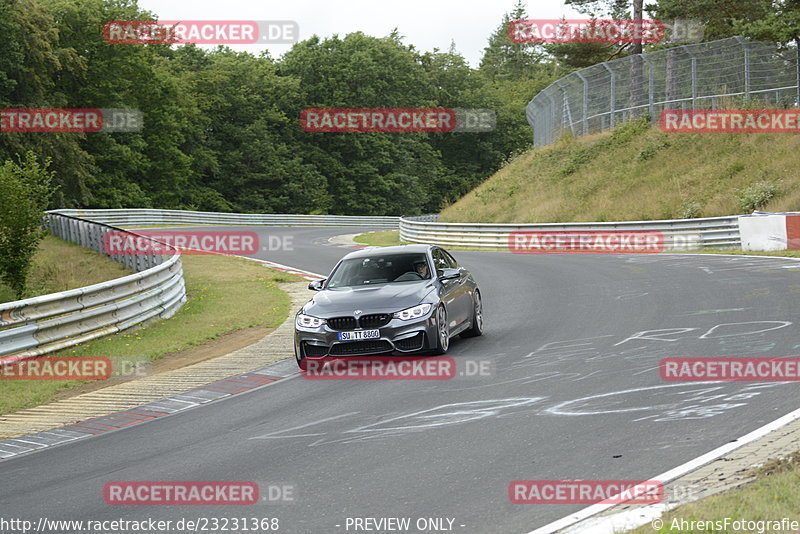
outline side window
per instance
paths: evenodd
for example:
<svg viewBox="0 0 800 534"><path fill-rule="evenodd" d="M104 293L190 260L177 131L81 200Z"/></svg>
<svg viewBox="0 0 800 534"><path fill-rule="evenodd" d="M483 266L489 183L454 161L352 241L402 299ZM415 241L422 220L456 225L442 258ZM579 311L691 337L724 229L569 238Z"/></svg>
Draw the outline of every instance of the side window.
<svg viewBox="0 0 800 534"><path fill-rule="evenodd" d="M448 252L444 251L442 251L449 264L450 268L458 268L458 264L454 257L449 254Z"/></svg>
<svg viewBox="0 0 800 534"><path fill-rule="evenodd" d="M440 249L434 249L432 254L434 259L435 269L436 267L437 272L445 268L449 268L450 266L448 260L446 259L444 251Z"/></svg>

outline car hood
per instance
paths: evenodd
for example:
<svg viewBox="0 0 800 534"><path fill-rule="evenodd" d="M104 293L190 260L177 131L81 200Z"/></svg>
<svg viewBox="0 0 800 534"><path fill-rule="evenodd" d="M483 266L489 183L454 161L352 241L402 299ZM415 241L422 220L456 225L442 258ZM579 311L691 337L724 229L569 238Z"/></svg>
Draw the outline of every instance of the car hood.
<svg viewBox="0 0 800 534"><path fill-rule="evenodd" d="M361 286L320 291L304 307L305 313L323 318L333 317L339 315L353 315L354 310L360 310L364 313L395 312L421 303L426 295L434 289L431 281L420 281L409 283L382 284L373 286Z"/></svg>

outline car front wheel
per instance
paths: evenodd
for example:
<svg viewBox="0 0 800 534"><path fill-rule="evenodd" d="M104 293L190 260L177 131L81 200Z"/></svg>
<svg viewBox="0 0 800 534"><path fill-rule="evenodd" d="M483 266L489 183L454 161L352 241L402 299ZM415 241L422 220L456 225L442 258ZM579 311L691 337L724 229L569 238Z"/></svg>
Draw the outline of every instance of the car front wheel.
<svg viewBox="0 0 800 534"><path fill-rule="evenodd" d="M482 304L480 292L476 289L474 297L474 307L471 328L465 331L460 335L464 338L482 336L483 321L482 312Z"/></svg>
<svg viewBox="0 0 800 534"><path fill-rule="evenodd" d="M436 331L437 335L436 344L433 352L438 355L445 354L449 348L449 328L447 320L447 313L444 305L440 305L437 310L436 315Z"/></svg>

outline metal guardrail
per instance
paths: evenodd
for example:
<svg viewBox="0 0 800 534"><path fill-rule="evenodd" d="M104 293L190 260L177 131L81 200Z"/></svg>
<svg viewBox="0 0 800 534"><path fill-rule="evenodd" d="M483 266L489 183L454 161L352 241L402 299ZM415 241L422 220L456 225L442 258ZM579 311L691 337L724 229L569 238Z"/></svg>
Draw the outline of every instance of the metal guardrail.
<svg viewBox="0 0 800 534"><path fill-rule="evenodd" d="M132 268L137 273L117 279L72 290L0 304L0 355L11 355L0 359L4 362L22 360L65 348L126 329L154 318L167 318L173 315L186 300L180 251L163 243L161 246L172 251L170 255L109 255L111 259ZM123 231L105 224L83 220L57 213L49 212L45 224L55 236L103 253L103 236L109 231Z"/></svg>
<svg viewBox="0 0 800 534"><path fill-rule="evenodd" d="M59 213L88 220L127 227L182 224L205 225L209 224L232 225L339 227L344 226L354 226L390 229L397 229L400 217L384 216L304 215L300 214L250 214L151 209L60 209L48 213Z"/></svg>
<svg viewBox="0 0 800 534"><path fill-rule="evenodd" d="M527 231L538 232L593 232L624 231L632 232L641 231L660 231L667 237L700 235L700 246L729 247L737 247L741 245L737 215L722 217L668 220L615 222L508 224L458 223L446 223L421 221L414 217L400 219L400 236L403 241L417 243L429 243L444 246L478 248L488 250L509 250L509 235L513 232Z"/></svg>

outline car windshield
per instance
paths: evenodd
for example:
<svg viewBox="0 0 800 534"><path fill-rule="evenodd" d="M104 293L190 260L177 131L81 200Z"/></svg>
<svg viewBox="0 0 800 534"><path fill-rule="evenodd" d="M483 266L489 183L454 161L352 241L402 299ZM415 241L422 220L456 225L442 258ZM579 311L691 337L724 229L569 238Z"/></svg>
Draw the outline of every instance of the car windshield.
<svg viewBox="0 0 800 534"><path fill-rule="evenodd" d="M328 280L326 288L335 288L388 283L394 283L418 281L430 278L430 271L425 253L406 253L389 255L384 254L346 259L337 267Z"/></svg>

